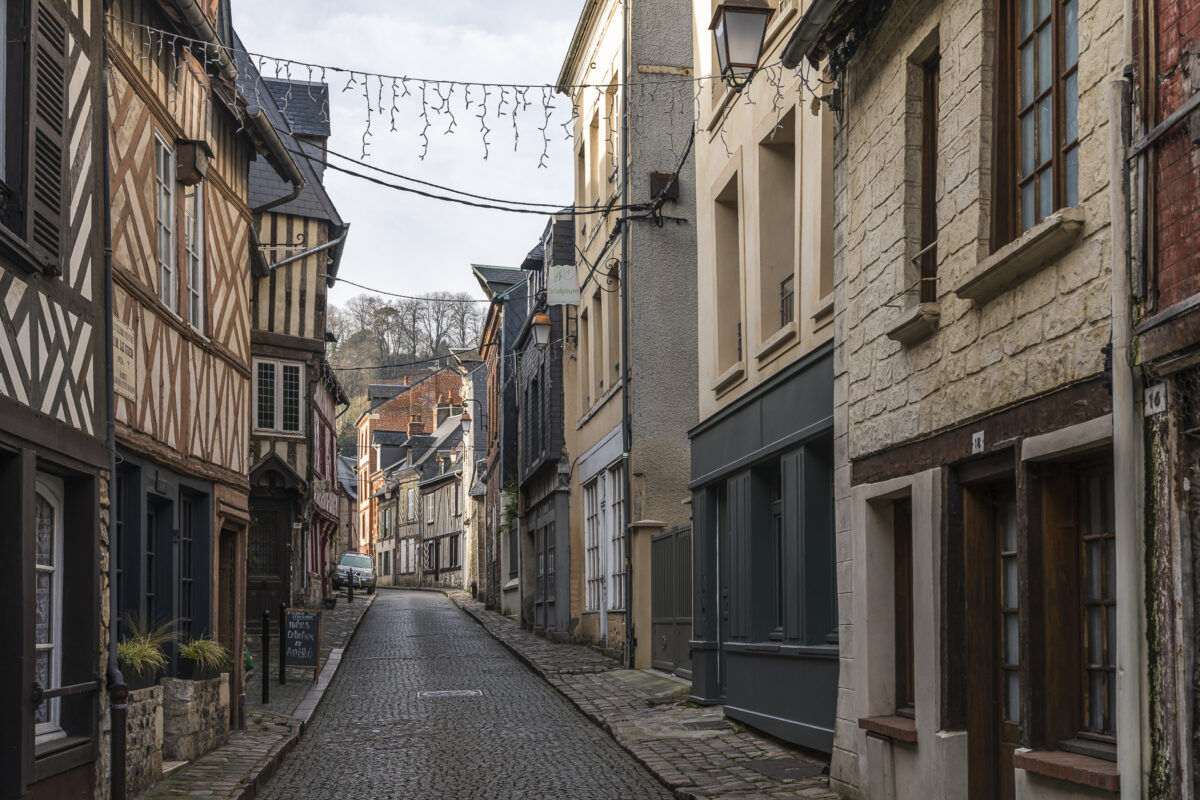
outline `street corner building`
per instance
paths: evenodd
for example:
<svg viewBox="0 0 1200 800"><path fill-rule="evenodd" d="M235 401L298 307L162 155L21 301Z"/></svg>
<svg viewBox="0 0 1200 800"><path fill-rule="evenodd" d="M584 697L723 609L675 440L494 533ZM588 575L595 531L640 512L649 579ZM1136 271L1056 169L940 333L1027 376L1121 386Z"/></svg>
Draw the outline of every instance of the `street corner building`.
<svg viewBox="0 0 1200 800"><path fill-rule="evenodd" d="M691 590L687 431L697 422L697 307L696 256L698 180L692 157L693 118L691 104L669 100L680 79L693 74L691 6L681 0L649 4L588 0L583 6L555 86L574 106L576 288L579 296L565 323L562 347L565 447L571 459L569 506L570 623L572 636L624 656L627 665L646 669L655 662L683 675L689 674L687 598ZM652 210L639 216L624 210L634 203Z"/></svg>
<svg viewBox="0 0 1200 800"><path fill-rule="evenodd" d="M967 1L848 3L818 0L807 6L782 52L784 65L822 65L834 118L832 207L834 259L833 453L840 674L832 757L833 786L855 797L1075 798L1087 791L1141 797L1151 740L1143 722L1147 666L1142 538L1138 531L1141 437L1130 372L1122 167L1124 27L1121 4L1012 1L989 5Z"/></svg>
<svg viewBox="0 0 1200 800"><path fill-rule="evenodd" d="M777 90L762 71L739 90L731 81L720 81L701 95L696 149L699 424L690 430L694 584L688 607L692 612L691 663L694 701L724 704L726 714L781 738L827 754L833 752L840 660L843 656L837 582L834 525L834 291L832 182L833 114L823 104L812 114L813 89L791 74L780 88L783 104L769 102ZM798 3L772 3L764 31L761 62L774 64L799 22ZM695 57L699 73L709 75L722 72L709 36L699 36ZM714 5L706 0L693 4L695 30L708 32Z"/></svg>
<svg viewBox="0 0 1200 800"><path fill-rule="evenodd" d="M6 100L0 114L3 157L0 161L0 505L4 518L2 570L6 613L0 626L0 650L5 652L0 727L0 795L45 798L102 795L107 782L101 721L107 712L105 656L110 644L109 454L105 433L108 412L103 219L104 34L101 4L44 0L12 0L0 6L0 39L5 67L0 82Z"/></svg>

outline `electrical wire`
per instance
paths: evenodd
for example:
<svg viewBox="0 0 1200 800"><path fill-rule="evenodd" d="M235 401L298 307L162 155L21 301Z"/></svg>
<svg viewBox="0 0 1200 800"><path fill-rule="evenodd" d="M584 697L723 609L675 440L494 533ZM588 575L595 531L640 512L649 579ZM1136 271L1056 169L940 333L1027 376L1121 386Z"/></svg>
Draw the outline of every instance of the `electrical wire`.
<svg viewBox="0 0 1200 800"><path fill-rule="evenodd" d="M404 299L429 302L464 303L491 303L490 299L483 298L426 297L409 295L391 292L360 284L341 277L322 275L321 277L352 286L377 294Z"/></svg>

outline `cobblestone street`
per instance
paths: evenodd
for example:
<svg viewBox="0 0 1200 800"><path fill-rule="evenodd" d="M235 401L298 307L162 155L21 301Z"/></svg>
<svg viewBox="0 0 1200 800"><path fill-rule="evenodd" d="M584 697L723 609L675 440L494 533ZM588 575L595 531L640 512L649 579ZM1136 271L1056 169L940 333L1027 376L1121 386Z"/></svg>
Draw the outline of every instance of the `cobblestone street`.
<svg viewBox="0 0 1200 800"><path fill-rule="evenodd" d="M439 592L381 591L358 631L323 702L300 741L258 796L280 800L299 798L598 798L671 798L671 794L617 744Z"/></svg>

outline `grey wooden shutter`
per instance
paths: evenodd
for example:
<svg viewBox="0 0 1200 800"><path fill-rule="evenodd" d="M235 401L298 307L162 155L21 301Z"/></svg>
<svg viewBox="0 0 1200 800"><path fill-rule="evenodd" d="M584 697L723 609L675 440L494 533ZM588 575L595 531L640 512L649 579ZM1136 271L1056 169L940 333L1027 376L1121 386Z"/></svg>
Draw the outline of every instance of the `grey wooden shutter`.
<svg viewBox="0 0 1200 800"><path fill-rule="evenodd" d="M67 30L63 20L47 0L34 0L31 4L31 39L32 43L30 109L27 171L27 240L38 257L43 260L48 271L57 274L61 271L63 208L66 193L65 178Z"/></svg>

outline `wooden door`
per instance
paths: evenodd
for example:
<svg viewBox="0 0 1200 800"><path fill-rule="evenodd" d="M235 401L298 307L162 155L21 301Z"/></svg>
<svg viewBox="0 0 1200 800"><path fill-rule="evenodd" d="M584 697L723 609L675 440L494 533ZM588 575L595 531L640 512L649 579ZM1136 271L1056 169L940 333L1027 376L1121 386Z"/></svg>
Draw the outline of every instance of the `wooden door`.
<svg viewBox="0 0 1200 800"><path fill-rule="evenodd" d="M1021 703L1018 583L1018 540L1015 489L1011 482L965 488L964 515L966 578L968 778L971 800L1011 800L1015 797L1013 754L1021 739Z"/></svg>
<svg viewBox="0 0 1200 800"><path fill-rule="evenodd" d="M652 599L652 627L653 641L652 666L672 672L686 678L691 676L690 637L692 627L691 606L691 528L682 527L668 530L653 536L651 545Z"/></svg>
<svg viewBox="0 0 1200 800"><path fill-rule="evenodd" d="M290 566L289 549L290 519L282 507L263 504L254 504L254 515L249 537L247 567L247 625L250 630L261 630L262 611L270 610L273 622L278 615L280 603L287 600L287 588L289 584Z"/></svg>

